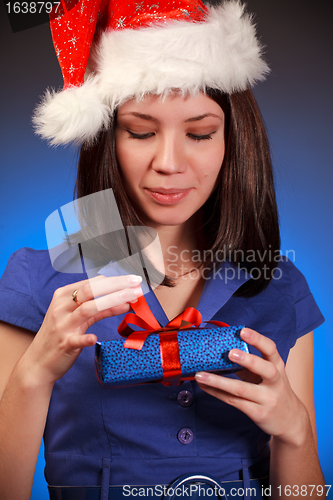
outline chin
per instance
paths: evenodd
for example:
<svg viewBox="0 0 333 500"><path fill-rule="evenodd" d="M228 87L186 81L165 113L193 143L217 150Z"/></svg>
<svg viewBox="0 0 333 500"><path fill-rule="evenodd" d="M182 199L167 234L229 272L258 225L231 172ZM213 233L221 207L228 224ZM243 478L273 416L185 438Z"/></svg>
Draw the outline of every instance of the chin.
<svg viewBox="0 0 333 500"><path fill-rule="evenodd" d="M177 219L174 217L156 218L156 217L152 219L148 219L147 224L149 226L155 227L156 226L178 226L183 224L189 219L184 219L184 217Z"/></svg>
<svg viewBox="0 0 333 500"><path fill-rule="evenodd" d="M192 214L187 217L183 210L182 211L178 206L177 209L165 210L166 209L161 210L155 209L157 210L146 211L143 217L146 222L147 220L147 226L151 225L154 226L177 226L183 224L190 218Z"/></svg>

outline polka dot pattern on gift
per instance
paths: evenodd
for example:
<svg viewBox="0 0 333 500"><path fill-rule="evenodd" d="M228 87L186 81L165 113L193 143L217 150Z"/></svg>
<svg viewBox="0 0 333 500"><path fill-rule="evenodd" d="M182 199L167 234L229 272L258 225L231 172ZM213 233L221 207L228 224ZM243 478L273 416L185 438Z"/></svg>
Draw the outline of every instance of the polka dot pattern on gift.
<svg viewBox="0 0 333 500"><path fill-rule="evenodd" d="M163 371L161 359L159 333L148 336L141 350L124 348L125 339L102 342L98 343L96 350L96 369L99 379L104 385L115 386L127 386L146 382L163 381ZM243 326L232 327L204 328L193 328L178 331L179 354L182 371L182 377L191 377L198 371L233 371L239 367L228 359L228 354L231 349L236 348L248 353L248 346L240 337L240 332Z"/></svg>
<svg viewBox="0 0 333 500"><path fill-rule="evenodd" d="M248 353L247 345L240 337L240 332L243 326L236 327L231 325L231 327L221 328L196 329L183 331L178 331L179 351L183 377L191 376L200 371L235 370L239 366L228 359L228 354L230 350L236 348Z"/></svg>
<svg viewBox="0 0 333 500"><path fill-rule="evenodd" d="M163 373L161 361L159 336L157 334L148 336L141 351L123 347L125 339L119 340L100 342L100 377L102 382L106 385L112 385L123 386L159 380L163 379Z"/></svg>

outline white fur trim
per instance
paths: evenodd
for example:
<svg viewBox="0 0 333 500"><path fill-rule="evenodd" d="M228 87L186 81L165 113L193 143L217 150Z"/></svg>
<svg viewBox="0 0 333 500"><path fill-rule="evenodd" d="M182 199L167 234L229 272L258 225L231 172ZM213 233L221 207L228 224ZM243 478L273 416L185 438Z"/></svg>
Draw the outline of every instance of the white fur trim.
<svg viewBox="0 0 333 500"><path fill-rule="evenodd" d="M38 132L54 144L92 140L102 126L107 126L108 118L116 107L132 97L140 98L149 92L164 96L174 89L193 95L208 88L216 89L229 93L245 90L247 86L264 79L269 69L261 57L262 49L256 37L255 28L250 15L244 13L244 5L237 1L228 1L217 7L210 7L207 22L195 23L184 21L174 21L170 23L136 30L130 29L105 32L97 46L92 48L89 64L86 74L90 75L82 87L63 91L54 95L48 94L42 107L37 111L34 121Z"/></svg>
<svg viewBox="0 0 333 500"><path fill-rule="evenodd" d="M94 139L101 128L108 126L109 118L109 108L100 98L97 89L96 80L92 79L88 79L83 86L70 88L56 93L57 92L47 90L41 102L35 111L33 118L33 122L36 133L47 139L51 145L57 146L61 144L65 145L73 142L78 144L84 141L90 141Z"/></svg>
<svg viewBox="0 0 333 500"><path fill-rule="evenodd" d="M244 14L244 7L238 2L228 2L216 8L211 8L208 20L204 23L191 23L184 21L178 21L157 27L138 30L126 30L104 33L98 48L93 56L93 63L99 79L99 91L112 110L131 96L140 97L148 93L165 94L175 88L185 93L195 94L207 88L215 88L227 93L244 90L258 80L263 79L268 70L266 63L261 59L261 48L255 36L255 30L249 15Z"/></svg>

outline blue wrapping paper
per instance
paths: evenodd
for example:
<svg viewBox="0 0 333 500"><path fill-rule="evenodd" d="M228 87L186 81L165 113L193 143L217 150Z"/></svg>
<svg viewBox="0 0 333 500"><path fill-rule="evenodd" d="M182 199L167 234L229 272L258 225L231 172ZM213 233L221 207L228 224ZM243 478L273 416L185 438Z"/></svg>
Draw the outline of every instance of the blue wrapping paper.
<svg viewBox="0 0 333 500"><path fill-rule="evenodd" d="M95 365L97 377L102 384L108 386L127 386L151 382L163 382L163 372L160 348L160 336L162 332L149 334L141 350L133 349L124 347L125 339L97 342L95 353ZM229 327L203 328L190 328L177 331L179 351L181 366L181 379L193 378L196 372L200 371L219 372L232 372L240 369L239 365L230 361L228 357L229 350L236 348L249 353L247 344L240 337L240 332L243 326L231 326Z"/></svg>

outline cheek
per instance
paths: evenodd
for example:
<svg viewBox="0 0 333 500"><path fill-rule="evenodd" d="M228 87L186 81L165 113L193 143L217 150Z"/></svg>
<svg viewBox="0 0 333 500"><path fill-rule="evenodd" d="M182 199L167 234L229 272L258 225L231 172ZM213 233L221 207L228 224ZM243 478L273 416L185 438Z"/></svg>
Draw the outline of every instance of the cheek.
<svg viewBox="0 0 333 500"><path fill-rule="evenodd" d="M221 170L224 157L224 150L218 149L205 157L204 167L203 172L202 179L206 184L210 184L215 185L217 179Z"/></svg>
<svg viewBox="0 0 333 500"><path fill-rule="evenodd" d="M122 163L120 160L119 163L120 172L123 182L125 189L129 194L134 190L136 185L137 185L138 181L135 170L129 165L126 163Z"/></svg>

